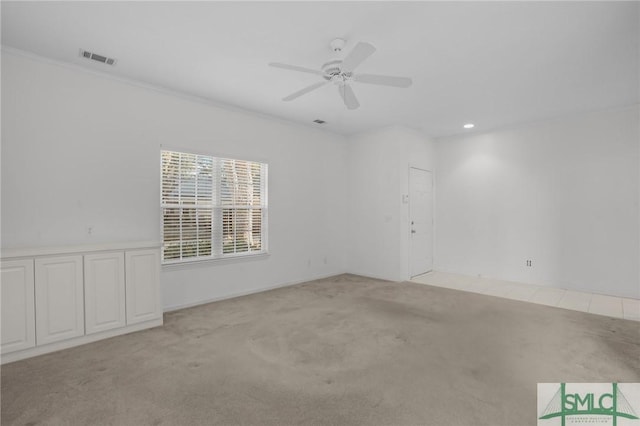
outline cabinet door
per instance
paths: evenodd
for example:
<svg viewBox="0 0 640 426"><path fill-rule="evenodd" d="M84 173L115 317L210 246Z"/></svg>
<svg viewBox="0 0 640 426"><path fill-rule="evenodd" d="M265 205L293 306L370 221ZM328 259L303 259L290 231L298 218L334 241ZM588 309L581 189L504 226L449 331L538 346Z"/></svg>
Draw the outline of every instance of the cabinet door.
<svg viewBox="0 0 640 426"><path fill-rule="evenodd" d="M85 325L87 335L89 334L126 326L125 305L125 279L124 252L108 252L110 253L89 254L84 256Z"/></svg>
<svg viewBox="0 0 640 426"><path fill-rule="evenodd" d="M0 268L1 326L1 350L2 354L34 347L36 342L35 335L34 285L34 266L33 259L27 260L3 261Z"/></svg>
<svg viewBox="0 0 640 426"><path fill-rule="evenodd" d="M36 344L41 345L84 335L84 307L82 263L82 256L75 256L45 257L35 259L35 288L36 310Z"/></svg>
<svg viewBox="0 0 640 426"><path fill-rule="evenodd" d="M159 249L150 249L148 250L137 250L127 251L125 256L126 276L126 321L128 325L155 319L162 317L161 298L159 276L160 265L159 260Z"/></svg>

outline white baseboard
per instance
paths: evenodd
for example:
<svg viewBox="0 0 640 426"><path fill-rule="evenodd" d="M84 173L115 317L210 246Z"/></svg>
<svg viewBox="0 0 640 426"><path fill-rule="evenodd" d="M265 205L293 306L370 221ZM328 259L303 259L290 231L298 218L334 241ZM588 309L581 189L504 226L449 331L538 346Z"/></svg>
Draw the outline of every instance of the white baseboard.
<svg viewBox="0 0 640 426"><path fill-rule="evenodd" d="M124 327L70 339L23 350L6 354L0 355L0 364L5 364L61 350L113 337L163 325L163 317L156 319Z"/></svg>
<svg viewBox="0 0 640 426"><path fill-rule="evenodd" d="M236 292L217 297L212 298L199 301L176 305L168 306L164 307L164 312L170 312L183 309L215 302L263 292L276 289L295 285L311 281L332 277L348 273L350 272L340 272L315 276L300 280L292 281L250 290L246 291Z"/></svg>

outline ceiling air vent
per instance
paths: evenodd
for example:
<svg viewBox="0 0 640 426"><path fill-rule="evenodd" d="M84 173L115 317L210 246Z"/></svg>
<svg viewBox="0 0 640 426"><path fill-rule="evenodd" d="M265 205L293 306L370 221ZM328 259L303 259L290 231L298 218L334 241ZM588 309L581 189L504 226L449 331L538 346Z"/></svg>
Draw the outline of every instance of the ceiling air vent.
<svg viewBox="0 0 640 426"><path fill-rule="evenodd" d="M313 121L315 123L320 124L324 124L327 123L323 120L317 119Z"/></svg>
<svg viewBox="0 0 640 426"><path fill-rule="evenodd" d="M116 59L104 56L91 52L81 49L80 50L80 56L85 58L109 65L115 65L116 61Z"/></svg>

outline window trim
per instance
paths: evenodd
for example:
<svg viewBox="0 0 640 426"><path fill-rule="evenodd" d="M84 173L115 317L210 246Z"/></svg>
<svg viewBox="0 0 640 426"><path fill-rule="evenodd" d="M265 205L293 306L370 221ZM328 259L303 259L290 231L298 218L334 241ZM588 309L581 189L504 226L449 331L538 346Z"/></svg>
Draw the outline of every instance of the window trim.
<svg viewBox="0 0 640 426"><path fill-rule="evenodd" d="M269 209L268 205L269 169L268 163L264 160L258 159L246 159L236 158L232 155L226 155L216 154L204 151L197 151L188 149L165 146L160 144L159 169L159 196L160 218L161 266L173 269L180 266L188 266L201 265L213 263L233 263L270 257L268 238L268 225ZM264 182L262 196L264 200L264 205L256 208L262 210L261 245L261 250L205 256L174 259L164 259L164 223L163 210L165 207L163 201L163 164L162 151L169 151L186 154L212 157L216 159L222 159L258 163L264 166L263 173L263 180ZM225 206L212 206L212 211L225 209ZM214 187L212 191L219 191L219 188ZM213 245L213 232L212 234L212 247Z"/></svg>

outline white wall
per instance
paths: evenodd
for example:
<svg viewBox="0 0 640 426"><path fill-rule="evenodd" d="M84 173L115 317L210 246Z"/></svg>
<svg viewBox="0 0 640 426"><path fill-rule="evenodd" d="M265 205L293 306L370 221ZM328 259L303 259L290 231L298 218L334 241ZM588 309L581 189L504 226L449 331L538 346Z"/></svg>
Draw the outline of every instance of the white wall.
<svg viewBox="0 0 640 426"><path fill-rule="evenodd" d="M162 274L165 307L170 308L344 272L345 264L346 146L344 137L257 115L217 107L41 60L2 52L2 248L9 248L160 239L159 181L160 146L269 162L269 257L256 260L164 268Z"/></svg>
<svg viewBox="0 0 640 426"><path fill-rule="evenodd" d="M348 138L271 118L210 105L30 57L2 52L2 109L1 204L2 248L8 248L160 239L159 146L265 161L270 164L270 256L249 261L225 261L162 269L165 308L187 305L347 271L390 280L403 280L409 277L408 205L402 203L402 194L408 193L408 167L436 169L436 269L639 298L640 220L638 201L640 197L638 107L590 114L492 132L433 141L410 129L396 126ZM524 267L526 258L533 258L533 268Z"/></svg>
<svg viewBox="0 0 640 426"><path fill-rule="evenodd" d="M617 110L580 115L493 132L441 139L436 142L438 164L436 206L436 269L473 275L479 274L490 277L621 296L640 297L639 272L639 133L638 128L639 112L636 106ZM533 267L525 267L525 259L533 259Z"/></svg>
<svg viewBox="0 0 640 426"><path fill-rule="evenodd" d="M349 270L354 273L379 278L397 281L409 279L409 215L408 204L402 204L402 194L408 194L409 179L409 167L416 167L433 171L434 163L433 143L419 133L408 128L397 126L393 126L372 132L353 136L349 141L348 147L349 209L348 258Z"/></svg>

